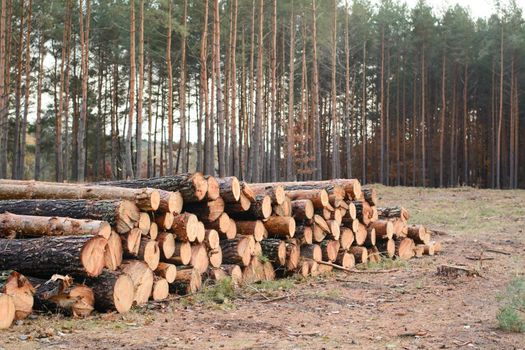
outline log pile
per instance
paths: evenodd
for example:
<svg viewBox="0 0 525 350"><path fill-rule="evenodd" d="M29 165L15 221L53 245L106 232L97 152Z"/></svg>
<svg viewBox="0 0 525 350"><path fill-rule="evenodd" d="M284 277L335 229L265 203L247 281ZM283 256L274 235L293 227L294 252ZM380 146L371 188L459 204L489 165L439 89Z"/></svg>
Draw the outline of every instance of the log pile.
<svg viewBox="0 0 525 350"><path fill-rule="evenodd" d="M198 292L204 280L215 281L228 277L236 284L269 280L298 273L305 276L331 271L335 267L349 269L360 263L377 262L384 257L403 259L439 253L442 245L432 242L429 232L422 226L408 226L409 212L401 207L379 207L377 194L373 188L363 188L357 179L249 184L234 177L218 178L195 173L146 179L102 182L94 184L63 184L29 181L0 180L0 270L14 270L0 290L0 313L7 315L0 327L9 327L13 320L25 318L33 309L63 313L75 316L88 316L93 310L126 312L133 306L166 299L170 293L184 294Z"/></svg>

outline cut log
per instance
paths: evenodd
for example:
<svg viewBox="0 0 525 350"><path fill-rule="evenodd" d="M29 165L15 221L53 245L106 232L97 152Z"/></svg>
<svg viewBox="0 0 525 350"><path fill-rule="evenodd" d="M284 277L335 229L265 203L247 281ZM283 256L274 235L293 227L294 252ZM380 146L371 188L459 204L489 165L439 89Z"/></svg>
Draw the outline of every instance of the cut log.
<svg viewBox="0 0 525 350"><path fill-rule="evenodd" d="M0 293L0 313L3 317L0 317L0 329L5 329L9 328L12 324L15 318L15 313L16 311L13 299L11 296L4 294Z"/></svg>
<svg viewBox="0 0 525 350"><path fill-rule="evenodd" d="M392 222L387 220L379 220L372 223L371 222L371 227L375 229L376 235L379 239L392 239L394 234L394 226Z"/></svg>
<svg viewBox="0 0 525 350"><path fill-rule="evenodd" d="M397 238L402 238L407 237L408 231L408 226L405 220L399 218L396 218L392 219L388 219L393 222L394 230L394 236Z"/></svg>
<svg viewBox="0 0 525 350"><path fill-rule="evenodd" d="M395 254L399 259L404 260L408 260L414 256L414 249L415 245L413 240L409 238L403 238L402 240L396 241L395 242Z"/></svg>
<svg viewBox="0 0 525 350"><path fill-rule="evenodd" d="M197 235L197 228L199 220L196 215L189 213L183 213L175 216L174 219L173 224L171 228L171 232L175 235L176 239L183 241L195 242Z"/></svg>
<svg viewBox="0 0 525 350"><path fill-rule="evenodd" d="M220 242L222 250L223 260L226 264L235 264L243 266L248 266L250 262L255 242L253 236L238 236L231 240L224 240Z"/></svg>
<svg viewBox="0 0 525 350"><path fill-rule="evenodd" d="M276 273L274 268L271 262L267 261L263 261L262 264L263 264L264 278L265 281L270 281L275 280L276 276Z"/></svg>
<svg viewBox="0 0 525 350"><path fill-rule="evenodd" d="M204 177L207 181L208 185L207 190L206 197L208 201L214 201L220 198L220 188L219 183L215 177L210 175L205 175Z"/></svg>
<svg viewBox="0 0 525 350"><path fill-rule="evenodd" d="M206 248L203 244L196 244L191 247L191 256L190 265L195 269L201 274L202 274L208 269L209 265L209 261L208 254Z"/></svg>
<svg viewBox="0 0 525 350"><path fill-rule="evenodd" d="M342 220L342 226L349 228L351 228L354 233L355 233L358 231L360 223L357 219L352 219L344 217Z"/></svg>
<svg viewBox="0 0 525 350"><path fill-rule="evenodd" d="M298 274L302 276L303 277L308 277L310 274L310 265L307 260L301 259L299 263Z"/></svg>
<svg viewBox="0 0 525 350"><path fill-rule="evenodd" d="M121 238L116 232L112 232L109 237L107 241L107 245L104 253L105 267L110 270L114 271L121 265L123 257L123 247L122 243Z"/></svg>
<svg viewBox="0 0 525 350"><path fill-rule="evenodd" d="M352 220L356 220L357 218L357 210L355 204L351 201L347 202L348 208L346 212L346 217L352 219Z"/></svg>
<svg viewBox="0 0 525 350"><path fill-rule="evenodd" d="M313 218L314 223L318 226L326 233L330 233L330 227L324 218L319 215L315 214Z"/></svg>
<svg viewBox="0 0 525 350"><path fill-rule="evenodd" d="M175 249L174 253L171 258L167 258L161 257L161 261L177 265L187 265L190 263L192 254L191 249L191 244L188 242L181 242L175 241Z"/></svg>
<svg viewBox="0 0 525 350"><path fill-rule="evenodd" d="M281 205L285 200L286 195L283 186L279 183L250 183L250 187L255 195L268 195L271 199L272 204Z"/></svg>
<svg viewBox="0 0 525 350"><path fill-rule="evenodd" d="M286 262L287 253L286 244L284 241L277 239L266 239L260 242L262 249L263 254L269 261L274 263L280 266L284 266Z"/></svg>
<svg viewBox="0 0 525 350"><path fill-rule="evenodd" d="M139 251L137 257L140 260L144 261L151 270L155 270L159 264L160 258L160 250L157 242L148 238L144 237L141 240Z"/></svg>
<svg viewBox="0 0 525 350"><path fill-rule="evenodd" d="M343 187L348 197L352 199L357 200L361 198L362 196L362 192L361 185L358 179L336 179L332 180L328 180L331 182L335 184L339 185Z"/></svg>
<svg viewBox="0 0 525 350"><path fill-rule="evenodd" d="M167 299L169 295L169 284L166 279L163 278L158 276L154 276L154 280L151 294L151 298L155 301L161 301Z"/></svg>
<svg viewBox="0 0 525 350"><path fill-rule="evenodd" d="M143 235L145 236L149 234L149 232L151 224L151 220L149 214L144 212L141 212L139 217L138 228L141 229Z"/></svg>
<svg viewBox="0 0 525 350"><path fill-rule="evenodd" d="M313 239L314 242L320 242L324 240L326 236L326 231L320 226L316 224L315 223L312 227L312 231Z"/></svg>
<svg viewBox="0 0 525 350"><path fill-rule="evenodd" d="M170 293L185 294L196 293L201 288L202 280L201 274L197 270L192 268L185 267L177 270L177 276L174 282L169 285Z"/></svg>
<svg viewBox="0 0 525 350"><path fill-rule="evenodd" d="M251 206L251 200L247 197L241 192L241 194L238 202L226 202L224 211L228 213L238 214L243 213L249 210Z"/></svg>
<svg viewBox="0 0 525 350"><path fill-rule="evenodd" d="M218 178L217 179L219 185L221 198L227 203L231 203L238 202L240 198L241 192L241 186L239 180L234 176L230 177Z"/></svg>
<svg viewBox="0 0 525 350"><path fill-rule="evenodd" d="M418 258L419 258L423 257L424 253L424 245L415 245L413 249L414 251L414 256Z"/></svg>
<svg viewBox="0 0 525 350"><path fill-rule="evenodd" d="M377 247L373 246L369 248L368 249L368 258L369 262L375 263L379 263L381 260L381 256L380 252Z"/></svg>
<svg viewBox="0 0 525 350"><path fill-rule="evenodd" d="M49 237L26 239L0 239L0 270L16 270L23 274L32 275L36 277L47 278L56 273L64 273L85 276L96 276L101 273L105 265L104 254L108 240L100 236L64 236L62 237Z"/></svg>
<svg viewBox="0 0 525 350"><path fill-rule="evenodd" d="M435 253L435 246L432 244L424 244L422 245L418 245L421 246L423 249L423 253L424 255L428 255L433 256Z"/></svg>
<svg viewBox="0 0 525 350"><path fill-rule="evenodd" d="M174 192L179 191L183 198L184 203L199 202L206 196L208 188L208 182L201 173L187 173L160 177L145 179L124 180L104 182L99 183L99 185L108 186L113 186L129 188L154 188Z"/></svg>
<svg viewBox="0 0 525 350"><path fill-rule="evenodd" d="M292 237L294 236L296 227L294 218L289 217L270 216L268 220L264 221L264 227L265 227L269 237L282 237L280 238Z"/></svg>
<svg viewBox="0 0 525 350"><path fill-rule="evenodd" d="M377 248L379 249L380 253L392 259L395 255L395 251L396 249L395 245L395 241L392 239L387 239L389 240L385 240L379 241L377 243Z"/></svg>
<svg viewBox="0 0 525 350"><path fill-rule="evenodd" d="M59 217L31 216L27 215L19 215L8 213L4 213L0 215L0 237L5 238L28 237L57 236L88 235L100 235L107 239L111 232L111 227L107 221L74 219Z"/></svg>
<svg viewBox="0 0 525 350"><path fill-rule="evenodd" d="M377 208L379 217L390 218L399 218L405 222L409 220L410 216L408 210L402 207L384 207L380 208Z"/></svg>
<svg viewBox="0 0 525 350"><path fill-rule="evenodd" d="M142 231L137 228L135 228L123 235L121 235L123 251L126 256L137 256L140 247L140 243Z"/></svg>
<svg viewBox="0 0 525 350"><path fill-rule="evenodd" d="M307 245L303 245L300 247L301 255L302 257L316 261L321 261L322 259L322 252L321 247L317 244L305 244Z"/></svg>
<svg viewBox="0 0 525 350"><path fill-rule="evenodd" d="M179 214L182 210L184 201L182 196L179 191L174 192L162 190L158 190L160 195L160 201L159 208L156 210L159 212L170 212L175 215L175 214Z"/></svg>
<svg viewBox="0 0 525 350"><path fill-rule="evenodd" d="M157 222L151 222L150 227L148 234L149 238L155 240L156 240L157 237L159 232L158 225L155 223Z"/></svg>
<svg viewBox="0 0 525 350"><path fill-rule="evenodd" d="M47 216L51 217L56 216L77 219L89 219L93 220L106 221L120 233L126 233L136 225L139 219L139 209L133 202L124 200L102 200L98 201L84 200L51 200L36 199L32 200L10 200L0 201L0 213L4 213L8 212L21 215L42 216Z"/></svg>
<svg viewBox="0 0 525 350"><path fill-rule="evenodd" d="M148 266L145 262L140 261L136 260L129 260L123 262L122 267L122 271L130 276L133 283L134 290L134 294L133 301L138 305L143 305L147 303L151 294L154 280L154 275L152 270Z"/></svg>
<svg viewBox="0 0 525 350"><path fill-rule="evenodd" d="M325 240L320 244L322 252L322 257L323 261L327 261L334 262L336 259L340 248L340 244L338 240Z"/></svg>
<svg viewBox="0 0 525 350"><path fill-rule="evenodd" d="M326 222L329 225L330 229L330 237L335 240L339 240L340 236L340 223L335 220L330 220Z"/></svg>
<svg viewBox="0 0 525 350"><path fill-rule="evenodd" d="M372 210L372 213L371 222L375 222L375 221L379 220L379 215L378 211L377 206L371 206Z"/></svg>
<svg viewBox="0 0 525 350"><path fill-rule="evenodd" d="M441 242L439 242L433 241L429 243L434 247L434 254L437 254L442 252L442 246Z"/></svg>
<svg viewBox="0 0 525 350"><path fill-rule="evenodd" d="M285 195L285 199L282 204L275 204L272 206L274 215L287 217L292 216L292 202L287 195L286 197Z"/></svg>
<svg viewBox="0 0 525 350"><path fill-rule="evenodd" d="M176 279L177 271L176 265L171 264L162 262L160 262L157 268L154 272L157 276L163 277L169 283L171 283Z"/></svg>
<svg viewBox="0 0 525 350"><path fill-rule="evenodd" d="M194 240L198 243L203 243L205 239L206 235L206 230L205 226L203 222L199 221L195 227L195 233L196 239Z"/></svg>
<svg viewBox="0 0 525 350"><path fill-rule="evenodd" d="M371 206L374 206L378 204L378 200L377 191L373 188L364 188L363 190L362 188L363 196L364 200Z"/></svg>
<svg viewBox="0 0 525 350"><path fill-rule="evenodd" d="M255 241L254 246L252 253L252 256L256 256L260 257L262 254L262 247L260 243L261 242L256 242Z"/></svg>
<svg viewBox="0 0 525 350"><path fill-rule="evenodd" d="M155 215L155 221L159 228L163 230L170 230L172 227L174 223L175 218L173 214L170 212L166 212Z"/></svg>
<svg viewBox="0 0 525 350"><path fill-rule="evenodd" d="M340 249L335 260L335 263L347 269L353 268L355 265L355 259L354 255L349 253L345 250L344 249Z"/></svg>
<svg viewBox="0 0 525 350"><path fill-rule="evenodd" d="M196 215L200 220L208 223L217 220L225 210L225 203L223 199L219 197L218 199L203 202L195 203L190 203L184 206L184 211L192 213Z"/></svg>
<svg viewBox="0 0 525 350"><path fill-rule="evenodd" d="M288 187L285 187L286 194L292 201L296 200L300 200L309 199L312 203L315 209L321 209L328 205L329 205L329 196L327 191L323 189L316 189L306 188L299 186L292 186Z"/></svg>
<svg viewBox="0 0 525 350"><path fill-rule="evenodd" d="M5 181L0 182L0 200L15 199L43 199L47 200L56 199L71 199L75 200L79 199L90 200L126 200L134 202L140 210L147 211L156 211L159 207L160 199L160 195L158 190L151 188L142 188L134 189L106 186L87 185L77 184L68 184L32 181L21 181L9 180L7 184Z"/></svg>
<svg viewBox="0 0 525 350"><path fill-rule="evenodd" d="M254 283L259 282L265 279L265 275L264 266L262 262L260 261L258 257L252 257L250 264L243 269L243 281L246 283Z"/></svg>
<svg viewBox="0 0 525 350"><path fill-rule="evenodd" d="M222 249L219 244L219 246L218 247L208 252L209 263L212 267L217 268L221 266L222 262Z"/></svg>
<svg viewBox="0 0 525 350"><path fill-rule="evenodd" d="M135 294L134 293L135 288L131 276L121 271L105 271L96 278L90 278L86 280L86 284L92 289L95 297L95 309L102 312L114 310L120 313L125 313L129 311L133 303Z"/></svg>
<svg viewBox="0 0 525 350"><path fill-rule="evenodd" d="M428 234L426 228L422 225L418 225L416 226L412 226L408 227L408 230L407 237L412 239L416 244L426 244L430 243L430 238L431 240L430 234Z"/></svg>
<svg viewBox="0 0 525 350"><path fill-rule="evenodd" d="M367 239L368 235L367 228L363 224L359 223L358 228L358 230L354 232L355 234L355 240L356 244L360 246L364 244Z"/></svg>
<svg viewBox="0 0 525 350"><path fill-rule="evenodd" d="M174 235L168 232L161 232L157 237L156 241L157 241L160 252L160 256L164 259L170 259L173 255L175 252L175 240Z"/></svg>
<svg viewBox="0 0 525 350"><path fill-rule="evenodd" d="M366 239L364 243L364 247L365 246L368 248L370 248L376 245L376 233L374 228L373 227L369 227L367 230L367 234Z"/></svg>
<svg viewBox="0 0 525 350"><path fill-rule="evenodd" d="M221 265L221 270L223 270L232 280L235 285L239 285L243 282L242 277L242 269L237 265L225 264L227 265Z"/></svg>
<svg viewBox="0 0 525 350"><path fill-rule="evenodd" d="M32 312L34 301L33 295L35 290L30 281L23 275L18 272L13 271L8 277L2 289L2 293L11 296L13 300L15 308L15 320L21 320L27 318Z"/></svg>
<svg viewBox="0 0 525 350"><path fill-rule="evenodd" d="M286 270L290 271L294 271L298 269L301 255L301 249L299 245L294 242L290 242L292 243L287 242L286 245Z"/></svg>
<svg viewBox="0 0 525 350"><path fill-rule="evenodd" d="M226 237L226 239L233 239L236 237L237 233L237 229L235 221L232 219L230 219L230 225L225 235Z"/></svg>
<svg viewBox="0 0 525 350"><path fill-rule="evenodd" d="M309 259L307 259L307 260L309 264L309 272L311 276L315 277L319 275L320 274L319 269L319 263L316 261Z"/></svg>
<svg viewBox="0 0 525 350"><path fill-rule="evenodd" d="M204 223L206 229L212 229L216 230L222 239L230 238L234 238L232 237L227 237L226 234L230 226L231 222L231 221L227 213L222 213L217 220L208 223Z"/></svg>
<svg viewBox="0 0 525 350"><path fill-rule="evenodd" d="M311 227L309 226L296 226L294 237L298 239L299 240L301 244L312 244L313 242L313 231Z"/></svg>
<svg viewBox="0 0 525 350"><path fill-rule="evenodd" d="M252 235L257 243L261 241L268 236L268 233L264 223L258 219L254 221L235 221L237 233L241 235Z"/></svg>
<svg viewBox="0 0 525 350"><path fill-rule="evenodd" d="M312 201L308 199L299 199L297 200L291 201L292 207L292 215L296 220L301 221L312 219L314 214L314 207Z"/></svg>
<svg viewBox="0 0 525 350"><path fill-rule="evenodd" d="M254 200L255 200L256 195L252 188L251 189L251 185L243 181L240 181L241 189L241 199L243 196L246 197L250 202Z"/></svg>
<svg viewBox="0 0 525 350"><path fill-rule="evenodd" d="M353 201L353 203L356 209L356 215L358 220L365 225L369 225L371 221L371 219L373 215L373 211L370 206L366 201Z"/></svg>
<svg viewBox="0 0 525 350"><path fill-rule="evenodd" d="M215 230L211 229L205 231L205 237L204 242L206 246L209 250L213 250L219 248L220 246L220 238L218 232Z"/></svg>
<svg viewBox="0 0 525 350"><path fill-rule="evenodd" d="M95 297L93 289L83 284L73 284L73 280L70 276L55 275L48 280L31 277L28 278L35 289L34 298L35 303L34 307L38 310L55 313L57 312L78 317L86 317L91 314L95 307Z"/></svg>
<svg viewBox="0 0 525 350"><path fill-rule="evenodd" d="M368 261L368 253L367 248L358 246L353 246L349 249L349 253L353 254L355 259L356 264L357 263L367 263Z"/></svg>
<svg viewBox="0 0 525 350"><path fill-rule="evenodd" d="M318 271L319 275L329 275L333 270L333 268L332 263L326 263L322 261L318 263ZM329 264L331 265L328 265Z"/></svg>
<svg viewBox="0 0 525 350"><path fill-rule="evenodd" d="M250 207L246 213L252 216L257 219L266 219L271 215L272 211L271 198L265 195L256 195L255 200L251 202Z"/></svg>
<svg viewBox="0 0 525 350"><path fill-rule="evenodd" d="M342 249L346 250L350 248L350 247L354 241L354 234L351 229L347 228L342 228L339 240Z"/></svg>

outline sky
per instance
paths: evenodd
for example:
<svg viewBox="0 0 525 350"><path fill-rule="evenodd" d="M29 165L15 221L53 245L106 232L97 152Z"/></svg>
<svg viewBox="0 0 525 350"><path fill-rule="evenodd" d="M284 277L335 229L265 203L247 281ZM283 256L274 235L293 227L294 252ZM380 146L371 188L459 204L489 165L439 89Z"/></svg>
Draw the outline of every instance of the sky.
<svg viewBox="0 0 525 350"><path fill-rule="evenodd" d="M426 2L439 13L445 9L456 4L456 3L469 8L471 12L474 17L482 17L486 18L495 12L495 0L427 0ZM516 4L523 9L525 9L525 0L516 0ZM419 0L404 0L412 8ZM501 3L506 3L506 0L502 0Z"/></svg>

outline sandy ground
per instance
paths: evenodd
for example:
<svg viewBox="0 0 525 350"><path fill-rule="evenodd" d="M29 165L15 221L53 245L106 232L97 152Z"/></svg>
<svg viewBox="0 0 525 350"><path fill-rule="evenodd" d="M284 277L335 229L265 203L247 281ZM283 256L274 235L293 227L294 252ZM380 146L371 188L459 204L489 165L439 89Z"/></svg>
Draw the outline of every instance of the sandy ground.
<svg viewBox="0 0 525 350"><path fill-rule="evenodd" d="M507 333L497 329L496 314L499 306L497 297L513 277L525 275L525 191L497 191L469 189L432 190L412 188L389 188L377 186L381 196L381 205L400 204L411 210L411 222L427 224L430 228L443 232L435 238L442 241L445 249L443 255L412 260L405 266L395 266L391 271L382 273L336 273L320 278L287 281L291 288L268 290L256 285L246 288L228 305L176 300L136 310L126 315L95 315L83 321L54 316L36 316L0 333L0 349L30 349L34 348L79 349L317 349L525 349L525 334ZM480 271L481 277L441 277L436 274L436 267L442 264L462 265ZM484 252L482 262L467 258L477 257L487 248L507 253ZM281 296L280 300L266 301Z"/></svg>

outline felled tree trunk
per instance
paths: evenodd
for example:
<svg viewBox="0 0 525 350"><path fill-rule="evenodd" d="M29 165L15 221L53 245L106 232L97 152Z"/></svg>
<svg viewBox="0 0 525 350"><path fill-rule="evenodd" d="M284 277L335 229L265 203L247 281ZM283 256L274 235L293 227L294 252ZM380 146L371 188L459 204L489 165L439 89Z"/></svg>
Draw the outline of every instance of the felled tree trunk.
<svg viewBox="0 0 525 350"><path fill-rule="evenodd" d="M13 271L9 276L2 290L2 292L12 297L15 308L15 320L21 320L27 318L32 311L34 302L34 298L33 295L35 291L30 281L23 275L16 271Z"/></svg>
<svg viewBox="0 0 525 350"><path fill-rule="evenodd" d="M104 271L101 275L95 278L90 278L86 280L86 284L91 287L95 296L95 308L99 311L103 312L108 311L115 310L120 313L124 313L130 310L134 300L135 295L134 288L134 284L131 276L121 271Z"/></svg>

